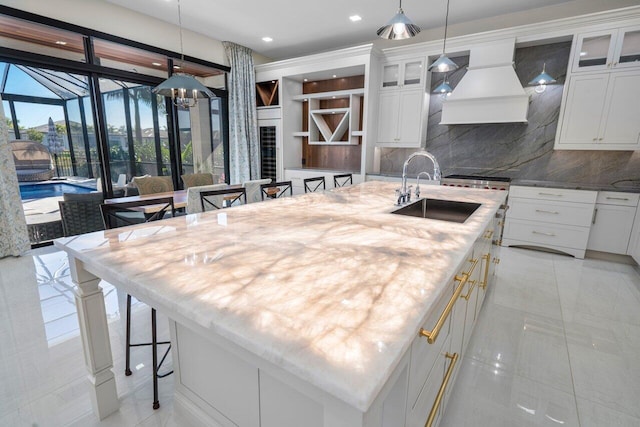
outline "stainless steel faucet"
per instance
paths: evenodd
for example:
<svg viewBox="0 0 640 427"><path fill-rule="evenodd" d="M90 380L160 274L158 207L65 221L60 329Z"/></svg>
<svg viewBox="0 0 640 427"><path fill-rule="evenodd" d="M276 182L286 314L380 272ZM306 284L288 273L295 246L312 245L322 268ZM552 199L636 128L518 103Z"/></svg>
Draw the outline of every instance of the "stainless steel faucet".
<svg viewBox="0 0 640 427"><path fill-rule="evenodd" d="M432 178L430 174L428 172L422 171L417 176L416 180L417 180L415 192L416 199L418 199L420 196L420 177L425 174L428 180L432 180Z"/></svg>
<svg viewBox="0 0 640 427"><path fill-rule="evenodd" d="M431 160L433 164L433 180L438 181L438 184L441 179L440 167L435 157L430 153L426 151L418 151L411 154L404 163L403 167L402 180L402 187L398 193L398 205L409 203L411 197L410 192L407 188L407 168L409 164L414 158L419 157L425 157Z"/></svg>

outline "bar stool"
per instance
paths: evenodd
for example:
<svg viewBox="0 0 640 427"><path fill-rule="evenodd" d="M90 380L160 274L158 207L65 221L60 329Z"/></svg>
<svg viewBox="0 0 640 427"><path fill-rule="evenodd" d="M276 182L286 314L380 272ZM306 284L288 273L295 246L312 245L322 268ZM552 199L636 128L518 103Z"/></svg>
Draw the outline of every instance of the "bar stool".
<svg viewBox="0 0 640 427"><path fill-rule="evenodd" d="M204 191L200 191L200 200L203 213L210 210L226 208L234 206L234 205L247 204L246 192L246 188L242 187L243 188L231 189L227 189Z"/></svg>
<svg viewBox="0 0 640 427"><path fill-rule="evenodd" d="M100 207L104 221L105 229L112 229L134 224L151 222L163 219L168 213L171 217L175 216L173 197L162 197L130 202L103 204ZM131 295L127 294L126 319L126 343L125 366L125 375L129 377L132 373L130 366L130 347L152 346L153 378L153 410L160 407L158 396L158 378L163 378L173 373L172 371L159 375L159 370L166 358L171 348L171 341L158 342L157 338L156 315L156 310L151 307L151 343L131 343ZM169 345L159 363L157 351L158 345ZM142 208L153 206L153 212L145 214Z"/></svg>
<svg viewBox="0 0 640 427"><path fill-rule="evenodd" d="M353 180L351 172L347 174L341 174L335 175L333 176L334 182L334 187L337 188L342 187L353 184Z"/></svg>
<svg viewBox="0 0 640 427"><path fill-rule="evenodd" d="M314 192L319 191L319 187L322 186L322 190L326 190L325 178L323 177L316 177L312 178L307 178L303 180L305 193Z"/></svg>

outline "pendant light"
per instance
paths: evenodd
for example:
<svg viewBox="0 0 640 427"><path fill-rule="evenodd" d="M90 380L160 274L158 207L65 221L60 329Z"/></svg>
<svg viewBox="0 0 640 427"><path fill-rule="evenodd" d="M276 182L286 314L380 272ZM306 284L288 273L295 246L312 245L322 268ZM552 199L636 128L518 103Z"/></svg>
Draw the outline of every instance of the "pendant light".
<svg viewBox="0 0 640 427"><path fill-rule="evenodd" d="M152 90L153 93L171 98L174 105L180 108L185 108L194 107L197 103L199 98L212 98L216 96L213 93L191 75L184 73L173 73L170 77ZM183 69L184 63L183 34L181 16L180 0L177 0L180 35L180 52L181 56L179 69Z"/></svg>
<svg viewBox="0 0 640 427"><path fill-rule="evenodd" d="M443 45L443 52L437 60L431 64L428 68L429 71L438 72L447 72L452 71L458 68L457 64L456 64L450 59L446 55L446 42L448 25L449 5L449 0L447 0L447 5L445 21L445 25Z"/></svg>
<svg viewBox="0 0 640 427"><path fill-rule="evenodd" d="M417 25L413 24L411 20L405 16L402 7L402 0L400 0L399 8L395 16L384 26L377 30L377 35L384 39L395 40L399 40L411 38L418 34L421 30Z"/></svg>
<svg viewBox="0 0 640 427"><path fill-rule="evenodd" d="M546 85L557 81L550 76L550 75L546 73L546 64L544 62L542 72L533 79L527 84L536 86L535 91L537 93L543 93L546 89Z"/></svg>
<svg viewBox="0 0 640 427"><path fill-rule="evenodd" d="M452 91L452 89L448 81L447 76L446 74L444 79L442 83L435 88L432 93L436 94L440 94L443 99L447 97Z"/></svg>

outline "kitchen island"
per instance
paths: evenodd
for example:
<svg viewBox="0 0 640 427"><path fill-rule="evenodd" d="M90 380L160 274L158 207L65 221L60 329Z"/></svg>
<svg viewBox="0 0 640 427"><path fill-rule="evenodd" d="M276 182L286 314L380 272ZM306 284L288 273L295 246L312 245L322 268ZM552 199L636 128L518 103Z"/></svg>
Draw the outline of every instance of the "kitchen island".
<svg viewBox="0 0 640 427"><path fill-rule="evenodd" d="M169 316L174 368L176 372L175 408L197 425L282 426L393 426L404 425L407 395L412 395L411 358L422 325L441 311L442 301L455 301L480 258L468 259L477 241L485 235L506 196L505 192L434 186L425 187L424 197L481 203L480 207L463 224L389 214L393 209L395 183L369 182L333 191L293 197L57 240L55 245L68 253L74 283L83 342L95 413L102 419L118 409L107 323L99 280L105 280ZM438 349L448 344L448 322L442 329ZM490 255L486 253L485 289ZM473 267L461 271L472 260Z"/></svg>

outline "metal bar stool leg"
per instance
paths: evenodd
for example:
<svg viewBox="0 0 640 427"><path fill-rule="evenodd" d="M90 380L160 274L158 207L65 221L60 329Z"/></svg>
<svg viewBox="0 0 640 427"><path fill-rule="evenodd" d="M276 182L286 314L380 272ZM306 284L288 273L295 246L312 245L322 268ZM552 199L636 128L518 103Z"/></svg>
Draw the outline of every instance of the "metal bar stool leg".
<svg viewBox="0 0 640 427"><path fill-rule="evenodd" d="M157 351L157 347L156 314L156 310L152 308L151 310L152 332L152 356L153 378L153 395L154 393L153 409L157 409L160 407L158 395L158 370Z"/></svg>
<svg viewBox="0 0 640 427"><path fill-rule="evenodd" d="M126 311L126 352L125 359L126 357L125 375L129 376L133 373L130 369L130 352L131 344L130 340L131 334L131 295L127 294Z"/></svg>

